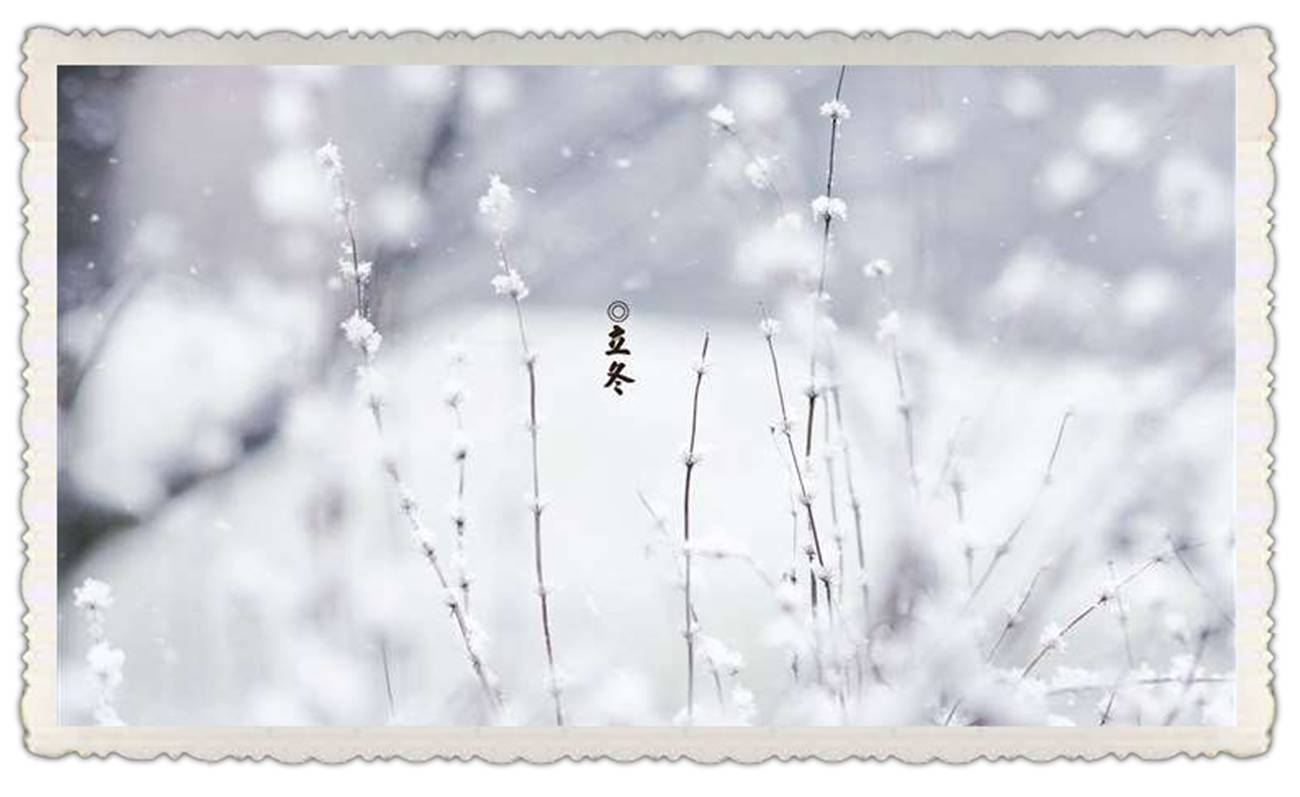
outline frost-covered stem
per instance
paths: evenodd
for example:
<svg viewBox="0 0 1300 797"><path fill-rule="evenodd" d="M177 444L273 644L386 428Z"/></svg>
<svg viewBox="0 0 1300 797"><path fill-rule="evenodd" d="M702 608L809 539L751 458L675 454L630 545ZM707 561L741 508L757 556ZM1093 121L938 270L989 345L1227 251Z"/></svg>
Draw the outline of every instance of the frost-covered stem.
<svg viewBox="0 0 1300 797"><path fill-rule="evenodd" d="M399 507L411 533L434 572L462 641L471 667L483 690L496 717L501 719L505 709L505 700L495 676L486 663L474 640L475 632L468 614L457 596L451 580L447 577L430 534L419 517L418 508L395 462L389 459L384 468L401 499Z"/></svg>
<svg viewBox="0 0 1300 797"><path fill-rule="evenodd" d="M964 528L966 522L965 501L966 484L962 473L957 466L958 442L963 428L968 419L963 416L949 443L945 465L943 471L944 477L953 497L955 515L959 527ZM968 593L974 590L974 547L969 539L964 539L962 552L965 564L967 588Z"/></svg>
<svg viewBox="0 0 1300 797"><path fill-rule="evenodd" d="M1213 632L1212 628L1206 627L1199 632L1197 646L1193 658L1189 666L1187 674L1181 680L1182 690L1178 701L1165 717L1163 723L1166 727L1172 725L1182 712L1183 704L1186 700L1196 676L1196 672L1205 653L1209 639Z"/></svg>
<svg viewBox="0 0 1300 797"><path fill-rule="evenodd" d="M456 550L459 558L457 573L462 600L467 612L470 608L470 592L471 584L469 575L465 568L466 547L465 540L467 521L465 506L467 463L469 452L465 437L466 430L462 405L464 396L458 392L453 392L446 401L454 419L454 432L456 436L452 452L456 470L456 479L453 510L451 514Z"/></svg>
<svg viewBox="0 0 1300 797"><path fill-rule="evenodd" d="M393 724L396 718L396 707L392 677L387 641L385 637L380 635L378 642L384 679L387 716L388 724Z"/></svg>
<svg viewBox="0 0 1300 797"><path fill-rule="evenodd" d="M791 560L790 568L786 575L791 584L797 584L798 578L799 556L800 499L796 491L796 478L787 459L786 453L778 436L780 432L775 424L768 428L778 461L786 472L789 497L789 513L791 520Z"/></svg>
<svg viewBox="0 0 1300 797"><path fill-rule="evenodd" d="M1158 554L1150 558L1111 588L1103 590L1094 600L1074 616L1054 638L1044 643L1021 671L1020 676L1023 680L1028 677L1048 654L1075 628L1097 610L1108 603L1133 581L1154 566L1166 562L1165 554Z"/></svg>
<svg viewBox="0 0 1300 797"><path fill-rule="evenodd" d="M760 163L764 161L743 137L734 125L728 125L717 128L727 135L737 144L748 160L752 163ZM786 204L784 196L773 176L768 172L761 187L771 193L777 205L779 213L784 215L786 211Z"/></svg>
<svg viewBox="0 0 1300 797"><path fill-rule="evenodd" d="M903 422L909 479L915 492L919 484L917 473L915 453L915 438L912 413L904 380L900 354L898 346L895 341L891 346L891 350L897 388L899 404L899 411Z"/></svg>
<svg viewBox="0 0 1300 797"><path fill-rule="evenodd" d="M505 701L495 676L486 663L475 641L472 623L454 591L435 548L433 538L418 515L418 504L403 479L395 461L390 457L385 459L383 470L389 478L399 499L398 505L411 533L434 572L474 673L482 688L495 718L500 719L504 713ZM342 324L346 338L358 348L362 356L364 374L371 374L381 337L370 321L367 294L362 285L369 279L370 265L359 260L354 226L352 219L355 204L347 192L343 177L343 166L336 146L329 141L317 154L329 177L335 192L335 210L344 225L345 235L344 250L351 263L351 277L357 284L353 316ZM365 397L377 435L382 443L384 435L383 405L378 392L371 389Z"/></svg>
<svg viewBox="0 0 1300 797"><path fill-rule="evenodd" d="M830 133L824 197L828 204L821 214L822 228L817 286L812 298L810 340L805 447L805 459L811 464L813 431L818 393L816 377L818 360L817 351L817 338L820 325L821 309L825 296L826 280L829 255L831 226L836 214L832 209L830 203L833 197L836 149L840 122L842 117L839 113L830 113ZM841 66L836 83L836 89L833 102L839 105L847 66ZM818 543L818 563L821 568L825 566ZM827 599L830 604L830 588L827 582Z"/></svg>
<svg viewBox="0 0 1300 797"><path fill-rule="evenodd" d="M778 437L779 432L775 424L769 427L776 458L786 472L789 497L789 513L791 521L791 550L790 567L782 576L782 580L788 582L794 590L798 588L799 555L800 500L795 491L796 479L787 460L785 451ZM797 649L792 652L791 663L791 671L796 684L799 680L799 655Z"/></svg>
<svg viewBox="0 0 1300 797"><path fill-rule="evenodd" d="M813 573L812 588L815 597L816 583L819 579L824 587L829 608L832 598L832 591L826 568L815 516L812 497L803 473L798 452L795 445L774 343L775 328L767 323L772 321L764 308L764 334L771 364L781 417L780 429L786 441L792 467L799 490L799 502L803 505L810 533L813 543L818 572ZM813 402L810 398L810 409Z"/></svg>
<svg viewBox="0 0 1300 797"><path fill-rule="evenodd" d="M830 129L828 161L825 186L825 197L833 197L836 148L840 123L842 118L839 114L831 113L829 117L831 122ZM823 221L823 233L821 247L820 266L817 290L818 299L824 293L827 267L830 230L833 213L825 213ZM843 85L847 68L846 64L840 68L837 80L834 102L840 103Z"/></svg>
<svg viewBox="0 0 1300 797"><path fill-rule="evenodd" d="M1129 617L1126 605L1121 595L1116 595L1116 602L1119 623L1123 637L1127 665L1129 669L1135 668L1136 662L1133 650L1129 622ZM1116 573L1113 562L1108 562L1108 571L1113 581L1118 578Z"/></svg>
<svg viewBox="0 0 1300 797"><path fill-rule="evenodd" d="M1051 639L1044 642L1020 672L1021 680L1027 679L1047 655L1059 646L1066 636L1098 609L1115 599L1121 594L1122 590L1152 567L1165 562L1167 557L1163 554L1158 554L1151 557L1120 581L1101 591L1096 599L1071 618L1069 622ZM1040 568L1016 611L1017 616L1021 613L1043 569ZM950 725L962 703L960 699L953 704L943 724ZM997 648L997 644L990 652L989 661ZM1010 628L1004 628L1004 633Z"/></svg>
<svg viewBox="0 0 1300 797"><path fill-rule="evenodd" d="M696 376L693 390L689 439L686 455L684 459L683 518L684 613L687 666L687 712L688 722L694 722L694 659L696 632L692 599L692 554L690 546L691 494L693 472L698 460L695 452L698 424L699 399L704 375L706 371L709 335L705 332L700 357L695 372Z"/></svg>
<svg viewBox="0 0 1300 797"><path fill-rule="evenodd" d="M1035 573L1015 609L1006 619L998 637L985 656L986 662L992 662L1002 644L1015 626L1018 625L1023 615L1024 610L1032 596L1037 584L1047 567L1040 567Z"/></svg>
<svg viewBox="0 0 1300 797"><path fill-rule="evenodd" d="M96 704L92 714L97 725L105 726L120 726L125 724L118 714L114 705L117 691L123 680L123 668L125 653L109 644L105 627L106 611L115 601L110 585L93 578L86 578L80 587L74 589L74 604L85 617L90 644L86 656L86 662L95 680L96 692Z"/></svg>
<svg viewBox="0 0 1300 797"><path fill-rule="evenodd" d="M675 550L677 546L668 529L667 519L661 513L649 500L642 491L638 490L638 497L642 505L651 517L657 532L668 546L670 551ZM719 706L725 709L725 696L720 672L713 660L704 656L704 662L714 683ZM695 604L691 599L688 603L688 610L691 624L697 631L703 628ZM685 571L681 561L674 555L674 561L677 565L678 586L684 586Z"/></svg>
<svg viewBox="0 0 1300 797"><path fill-rule="evenodd" d="M528 381L528 398L531 478L532 494L530 503L533 525L533 547L536 587L539 598L541 622L548 669L548 688L553 700L556 726L565 725L562 690L556 671L553 638L551 627L548 594L544 572L542 540L542 520L543 506L540 488L539 461L539 447L538 394L536 356L530 345L522 305L522 295L518 290L509 294L515 311L518 336ZM510 265L503 234L494 239L498 266L504 277L511 278L515 273Z"/></svg>
<svg viewBox="0 0 1300 797"><path fill-rule="evenodd" d="M865 565L866 560L863 527L862 502L857 491L853 475L851 446L843 421L842 405L839 385L833 385L830 389L830 393L835 422L840 439L839 446L844 468L846 489L853 518L859 581L863 609L864 627L869 627L869 598L870 594Z"/></svg>
<svg viewBox="0 0 1300 797"><path fill-rule="evenodd" d="M898 344L898 330L896 325L893 329L886 329L882 320L882 328L877 334L877 339L888 337L899 412L901 420L908 471L909 484L915 497L919 489L919 480L917 472L913 410L904 373L901 350ZM886 275L882 274L880 284L881 300L888 313L885 320L892 320L897 325L897 311L889 293L885 280Z"/></svg>
<svg viewBox="0 0 1300 797"><path fill-rule="evenodd" d="M1127 609L1122 595L1117 594L1115 600L1118 622L1124 644L1126 665L1115 684L1110 690L1104 710L1098 724L1105 725L1109 723L1119 691L1122 682L1136 666L1129 627L1129 619ZM1108 561L1107 566L1110 577L1113 581L1118 579L1113 561Z"/></svg>
<svg viewBox="0 0 1300 797"><path fill-rule="evenodd" d="M1037 570L1013 612L1009 614L997 638L985 656L985 663L992 663L996 654L1007 637L1015 626L1018 625L1025 609L1043 573L1047 569L1045 565ZM950 708L943 723L944 727L950 725L963 702L962 699L957 699Z"/></svg>
<svg viewBox="0 0 1300 797"><path fill-rule="evenodd" d="M1234 678L1226 676L1199 676L1189 680L1183 676L1157 676L1121 681L1119 685L1121 689L1144 686L1162 686L1189 683L1194 685L1199 684L1217 684L1234 683ZM1115 685L1101 684L1086 684L1073 686L1059 687L1049 690L1045 694L1049 696L1057 696L1082 693L1088 691L1108 691L1114 689Z"/></svg>
<svg viewBox="0 0 1300 797"><path fill-rule="evenodd" d="M1185 542L1180 543L1171 538L1170 542L1173 553L1181 568L1195 587L1226 623L1230 627L1235 626L1235 619L1230 611L1224 608L1220 602L1198 576L1183 553L1194 548L1197 544Z"/></svg>
<svg viewBox="0 0 1300 797"><path fill-rule="evenodd" d="M836 591L836 599L842 603L843 597L842 593L845 571L843 535L840 527L838 505L838 497L834 466L834 457L836 448L832 446L831 433L831 417L827 413L823 426L823 464L826 472L828 501L830 508L832 540L836 548L836 570L837 574ZM828 385L828 395L833 389L834 385Z"/></svg>
<svg viewBox="0 0 1300 797"><path fill-rule="evenodd" d="M948 482L953 496L956 517L959 526L964 527L966 522L965 501L965 485L960 477L955 476ZM965 565L966 579L966 586L968 594L974 592L974 546L970 539L966 538L963 542L962 552Z"/></svg>
<svg viewBox="0 0 1300 797"><path fill-rule="evenodd" d="M1026 510L1008 534L996 547L983 573L976 584L967 602L968 607L983 589L999 563L1010 551L1013 544L1027 525L1046 490L1052 483L1054 466L1061 448L1067 425L1073 414L1067 410L1062 416L1055 436L1055 440L1042 477Z"/></svg>

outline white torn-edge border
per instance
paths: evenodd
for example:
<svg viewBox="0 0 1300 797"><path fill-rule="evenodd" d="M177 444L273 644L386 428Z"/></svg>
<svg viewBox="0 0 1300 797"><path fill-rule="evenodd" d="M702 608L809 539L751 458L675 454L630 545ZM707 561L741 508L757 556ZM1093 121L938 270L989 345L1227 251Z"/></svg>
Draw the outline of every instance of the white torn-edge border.
<svg viewBox="0 0 1300 797"><path fill-rule="evenodd" d="M1257 755L1268 750L1275 709L1269 649L1274 580L1269 564L1274 498L1269 481L1275 416L1269 402L1274 331L1269 320L1274 253L1269 237L1275 171L1269 156L1277 97L1271 81L1273 45L1268 30L1133 33L960 35L955 33L722 35L717 33L486 34L304 35L287 32L215 35L202 31L147 35L137 31L84 32L34 28L25 37L20 108L26 152L21 171L26 229L21 255L27 316L21 334L26 395L21 418L27 478L21 498L27 559L21 579L27 642L21 712L28 749L43 756L119 754L131 758L184 755L205 759L234 757L337 761L358 757L451 758L543 762L564 758L686 758L696 761L871 757L958 762L979 758L1098 758L1109 755L1161 758L1177 755ZM680 728L310 727L83 727L58 724L56 673L57 416L56 67L75 64L303 64L599 64L1231 65L1236 73L1236 583L1237 723L1226 727L1026 727Z"/></svg>

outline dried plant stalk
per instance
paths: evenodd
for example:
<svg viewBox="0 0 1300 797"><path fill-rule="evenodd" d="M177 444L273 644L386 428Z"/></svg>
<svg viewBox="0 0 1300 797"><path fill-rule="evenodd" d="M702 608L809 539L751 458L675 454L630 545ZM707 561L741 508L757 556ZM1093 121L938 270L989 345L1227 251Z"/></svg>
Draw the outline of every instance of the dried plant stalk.
<svg viewBox="0 0 1300 797"><path fill-rule="evenodd" d="M817 581L822 582L829 608L833 596L815 516L813 501L794 441L774 340L778 327L777 322L768 316L765 308L760 307L764 317L760 326L765 338L771 364L781 417L780 430L786 441L792 469L796 478L799 502L803 507L813 544L816 566L812 575L810 588L815 596Z"/></svg>
<svg viewBox="0 0 1300 797"><path fill-rule="evenodd" d="M707 368L707 356L710 338L707 331L704 336L700 357L695 369L695 380L693 392L688 446L683 460L685 471L683 492L684 614L687 669L687 722L694 722L694 670L696 625L692 597L692 554L690 546L692 480L694 469L699 460L696 450L699 402L703 378Z"/></svg>
<svg viewBox="0 0 1300 797"><path fill-rule="evenodd" d="M341 324L347 340L362 353L363 364L359 371L359 384L364 393L376 433L382 441L384 434L383 402L375 384L373 366L382 337L373 324L367 287L373 265L359 259L354 219L355 204L347 192L342 161L337 146L328 141L317 153L335 192L335 210L344 228L343 258L339 264L344 275L355 283L353 315ZM398 497L399 508L409 530L433 570L473 671L483 691L495 720L503 718L505 707L504 696L491 669L487 665L477 643L474 625L446 573L438 554L433 536L419 516L418 503L403 478L395 459L386 456L383 469L390 480Z"/></svg>
<svg viewBox="0 0 1300 797"><path fill-rule="evenodd" d="M834 99L822 107L822 113L830 119L829 145L824 194L813 201L814 212L822 223L819 270L816 291L812 297L812 322L810 330L810 344L804 455L808 467L812 468L813 434L819 389L817 383L817 340L823 302L825 298L831 228L834 218L845 218L844 203L833 196L838 135L841 121L848 118L848 110L841 100L847 66L841 66L837 78ZM817 551L818 567L823 570L821 576L826 586L828 613L833 613L831 589L825 574L825 564L819 540L815 531L813 535ZM816 603L815 583L811 588L812 602Z"/></svg>
<svg viewBox="0 0 1300 797"><path fill-rule="evenodd" d="M522 304L529 293L527 285L511 264L506 245L506 232L514 222L515 204L512 189L496 174L491 174L487 191L478 200L478 212L488 218L494 232L493 243L499 273L492 278L491 283L496 293L508 297L513 306L523 363L527 376L528 391L527 400L532 494L528 498L532 518L535 588L539 599L540 617L547 667L547 689L552 699L556 726L563 726L565 722L562 687L555 662L554 642L550 619L549 590L545 577L542 537L542 517L544 506L540 485L537 356L530 344Z"/></svg>
<svg viewBox="0 0 1300 797"><path fill-rule="evenodd" d="M1067 425L1073 414L1067 410L1062 416L1055 437L1054 443L1041 479L1026 510L1008 534L996 547L983 573L975 585L966 605L972 603L988 582L997 566L1010 551L1012 546L1028 524L1048 487L1052 485L1054 466L1062 446Z"/></svg>

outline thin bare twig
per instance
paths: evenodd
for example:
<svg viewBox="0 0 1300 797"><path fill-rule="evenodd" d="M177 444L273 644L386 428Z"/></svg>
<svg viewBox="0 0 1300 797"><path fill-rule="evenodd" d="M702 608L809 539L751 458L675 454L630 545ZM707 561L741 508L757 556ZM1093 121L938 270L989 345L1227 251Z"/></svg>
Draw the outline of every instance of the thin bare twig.
<svg viewBox="0 0 1300 797"><path fill-rule="evenodd" d="M495 718L500 719L505 712L505 700L495 676L486 664L476 642L474 628L468 614L447 577L434 544L433 536L420 518L418 504L403 478L395 460L387 456L383 468L390 480L398 497L399 508L408 528L434 572L474 673L482 688ZM337 149L331 142L321 149L319 156L326 167L336 193L336 209L344 227L345 237L345 255L350 259L352 276L356 284L353 318L344 324L349 337L356 334L365 369L373 368L379 338L371 323L368 292L364 287L369 270L359 259L353 214L355 205L347 191ZM367 394L367 402L376 433L382 441L384 435L383 404L378 394L372 390ZM347 331L350 325L354 327L354 332Z"/></svg>
<svg viewBox="0 0 1300 797"><path fill-rule="evenodd" d="M977 597L989 580L997 566L1010 551L1011 547L1023 531L1031 519L1045 492L1052 483L1055 463L1061 449L1067 425L1073 415L1072 411L1067 410L1062 416L1056 433L1054 443L1041 479L1026 510L1004 539L996 546L990 560L967 601L968 606Z"/></svg>
<svg viewBox="0 0 1300 797"><path fill-rule="evenodd" d="M640 502L652 519L654 525L662 540L674 554L673 559L676 565L678 584L684 588L685 569L682 562L675 554L679 550L684 554L684 549L676 545L668 529L667 520L649 500L642 491L638 489L637 494ZM722 674L712 659L705 656L704 661L715 687L716 695L720 708L725 708L726 704L722 681ZM693 598L688 601L688 610L691 624L697 631L702 628L702 624Z"/></svg>
<svg viewBox="0 0 1300 797"><path fill-rule="evenodd" d="M829 204L822 213L822 232L820 250L820 261L816 291L812 297L812 322L810 332L809 375L808 380L804 457L811 469L812 461L813 431L815 422L818 388L816 380L818 359L817 352L817 342L822 303L824 298L829 254L831 225L835 215ZM835 174L836 149L841 118L840 113L831 113L829 143L824 197L828 203L832 200ZM824 574L825 565L819 540L814 530L813 534L817 552L818 565L823 571L823 579L827 593L828 613L833 614L832 598L830 585ZM840 66L833 103L840 104L847 66ZM816 594L814 585L812 596L815 605ZM808 515L811 519L811 506Z"/></svg>
<svg viewBox="0 0 1300 797"><path fill-rule="evenodd" d="M692 555L690 547L691 493L693 472L698 460L695 449L697 436L699 401L703 378L706 371L709 335L705 332L700 357L695 369L696 376L693 390L689 439L684 462L685 471L683 494L683 526L685 583L684 615L687 664L687 721L694 722L694 687L695 629L692 596Z"/></svg>
<svg viewBox="0 0 1300 797"><path fill-rule="evenodd" d="M516 289L509 293L514 308L519 341L528 382L528 422L532 492L530 503L533 531L533 554L536 589L539 599L540 616L548 670L548 690L552 698L556 726L564 726L565 720L562 686L557 674L553 637L550 619L549 592L545 579L542 538L542 516L544 507L540 486L537 356L530 345L522 305L523 294ZM497 234L495 241L498 267L505 278L513 278L516 274L510 263L503 234Z"/></svg>
<svg viewBox="0 0 1300 797"><path fill-rule="evenodd" d="M765 307L760 306L763 317L763 329L771 364L781 417L780 430L785 438L792 468L796 478L799 502L803 505L813 545L817 568L811 568L820 572L813 573L811 588L815 596L816 583L819 579L823 584L828 604L832 601L832 591L829 581L815 515L812 496L807 484L795 445L773 338L776 330L775 321L768 316Z"/></svg>

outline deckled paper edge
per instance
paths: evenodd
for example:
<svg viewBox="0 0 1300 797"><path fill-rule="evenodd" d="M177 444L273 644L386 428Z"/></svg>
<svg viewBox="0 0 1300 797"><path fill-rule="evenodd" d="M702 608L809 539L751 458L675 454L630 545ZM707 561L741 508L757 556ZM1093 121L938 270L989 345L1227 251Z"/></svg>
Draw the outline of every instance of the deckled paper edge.
<svg viewBox="0 0 1300 797"><path fill-rule="evenodd" d="M26 477L21 497L26 557L21 579L27 645L20 710L28 749L37 755L233 758L334 762L360 758L521 760L683 758L698 762L860 758L960 762L983 758L1071 758L1257 755L1269 750L1274 713L1270 642L1275 578L1269 565L1274 499L1270 483L1275 418L1270 400L1275 333L1270 320L1274 253L1270 238L1275 171L1270 157L1276 104L1272 36L1262 27L1234 31L1056 34L843 34L605 33L463 33L337 34L177 32L29 30L23 44L25 78L19 101L25 150L21 171L26 235L21 250L26 316L21 332L26 398L20 415ZM286 728L228 727L112 728L60 726L57 719L56 490L56 69L59 64L202 64L349 63L698 64L1219 64L1236 66L1237 376L1237 726L1214 728L696 728Z"/></svg>

